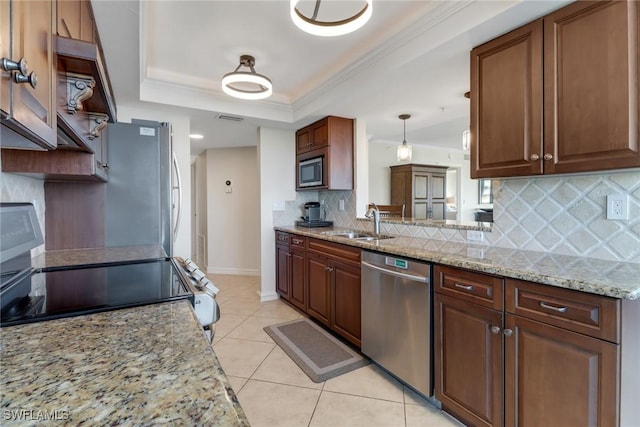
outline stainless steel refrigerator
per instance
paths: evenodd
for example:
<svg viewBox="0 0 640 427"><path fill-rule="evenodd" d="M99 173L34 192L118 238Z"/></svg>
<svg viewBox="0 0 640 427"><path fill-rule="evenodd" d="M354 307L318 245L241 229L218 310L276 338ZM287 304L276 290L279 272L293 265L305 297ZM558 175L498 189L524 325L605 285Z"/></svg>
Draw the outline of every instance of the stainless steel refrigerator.
<svg viewBox="0 0 640 427"><path fill-rule="evenodd" d="M172 152L171 129L170 124L132 119L132 123L111 123L108 128L108 139L109 177L106 194L105 243L107 247L146 245L161 244L168 256L173 256L173 245L180 219L180 179L176 159Z"/></svg>

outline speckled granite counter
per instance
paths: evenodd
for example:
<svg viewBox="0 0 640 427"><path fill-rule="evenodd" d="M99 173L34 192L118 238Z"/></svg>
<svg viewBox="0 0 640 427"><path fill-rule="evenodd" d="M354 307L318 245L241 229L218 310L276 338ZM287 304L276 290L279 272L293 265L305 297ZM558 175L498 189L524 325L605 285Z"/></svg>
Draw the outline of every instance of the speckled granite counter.
<svg viewBox="0 0 640 427"><path fill-rule="evenodd" d="M424 219L406 218L384 217L380 219L380 223L407 225L424 226L428 227L461 230L491 231L492 227L492 223L488 222L463 222L456 220L436 220ZM371 219L365 218L357 218L357 221L368 224L366 226L370 227Z"/></svg>
<svg viewBox="0 0 640 427"><path fill-rule="evenodd" d="M57 418L62 425L174 425L249 426L248 421L212 349L208 344L188 302L180 301L44 322L0 328L0 353L2 368L0 379L0 401L2 425L41 425L44 416Z"/></svg>
<svg viewBox="0 0 640 427"><path fill-rule="evenodd" d="M493 248L463 243L402 236L370 242L346 239L322 234L332 229L324 228L313 229L290 226L274 228L278 230L323 239L368 249L406 257L518 279L618 298L632 300L640 298L640 264L607 261L603 260L551 254L502 248Z"/></svg>
<svg viewBox="0 0 640 427"><path fill-rule="evenodd" d="M137 246L68 250L58 250L45 252L33 258L32 267L36 268L71 266L128 261L155 259L166 257L166 254L161 246L155 245Z"/></svg>

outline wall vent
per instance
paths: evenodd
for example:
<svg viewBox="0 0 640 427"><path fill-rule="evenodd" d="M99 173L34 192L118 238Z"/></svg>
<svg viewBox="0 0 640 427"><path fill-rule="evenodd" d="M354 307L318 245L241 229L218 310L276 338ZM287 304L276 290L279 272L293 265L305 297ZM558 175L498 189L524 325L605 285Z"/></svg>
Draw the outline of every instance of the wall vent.
<svg viewBox="0 0 640 427"><path fill-rule="evenodd" d="M234 121L239 122L244 120L244 118L242 117L228 115L222 114L218 114L217 117L218 119Z"/></svg>

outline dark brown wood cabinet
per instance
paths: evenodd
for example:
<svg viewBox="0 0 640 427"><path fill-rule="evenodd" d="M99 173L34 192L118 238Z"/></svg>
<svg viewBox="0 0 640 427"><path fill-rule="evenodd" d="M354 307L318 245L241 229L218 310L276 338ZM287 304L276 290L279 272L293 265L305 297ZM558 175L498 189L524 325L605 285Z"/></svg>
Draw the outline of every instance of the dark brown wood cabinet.
<svg viewBox="0 0 640 427"><path fill-rule="evenodd" d="M276 290L283 299L324 326L358 347L361 345L361 296L360 249L314 238L309 238L291 233L276 231Z"/></svg>
<svg viewBox="0 0 640 427"><path fill-rule="evenodd" d="M291 277L291 272L290 267L291 263L290 258L291 257L289 247L289 235L286 233L276 232L276 290L283 299L289 300L289 292Z"/></svg>
<svg viewBox="0 0 640 427"><path fill-rule="evenodd" d="M535 152L541 159L542 143L542 112L543 80L542 47L543 24L541 19L488 42L472 50L471 55L471 112L470 116L471 136L471 178L478 178L543 174L542 160L532 161L530 157Z"/></svg>
<svg viewBox="0 0 640 427"><path fill-rule="evenodd" d="M323 185L311 187L299 187L298 168L296 167L296 191L325 189L336 190L352 190L354 181L354 123L353 119L333 116L329 116L321 120L296 131L296 165L301 161L323 156Z"/></svg>
<svg viewBox="0 0 640 427"><path fill-rule="evenodd" d="M506 279L449 267L435 266L434 274L435 395L445 410L466 423L476 426L521 426L572 425L620 426L621 302L617 299L511 279ZM637 352L637 346L632 343L630 348Z"/></svg>
<svg viewBox="0 0 640 427"><path fill-rule="evenodd" d="M560 420L566 425L619 426L620 314L620 300L561 289L515 280L507 279L505 296L506 322L504 331L505 339L505 426L554 425Z"/></svg>
<svg viewBox="0 0 640 427"><path fill-rule="evenodd" d="M471 55L471 178L522 176L606 170L640 166L640 147L637 143L640 123L640 98L637 74L640 44L640 8L637 1L621 1L575 2L540 19L473 49Z"/></svg>
<svg viewBox="0 0 640 427"><path fill-rule="evenodd" d="M436 266L434 270L434 327L435 397L442 402L443 408L467 424L478 426L502 426L503 414L503 338L502 334L503 322L503 280L495 277L447 267Z"/></svg>
<svg viewBox="0 0 640 427"><path fill-rule="evenodd" d="M307 287L305 286L306 268L306 237L290 235L290 279L289 302L301 310L306 310L307 302Z"/></svg>
<svg viewBox="0 0 640 427"><path fill-rule="evenodd" d="M405 205L405 217L420 219L428 219L441 220L445 219L446 177L446 167L416 164L390 166L391 172L391 184L390 195L391 205Z"/></svg>
<svg viewBox="0 0 640 427"><path fill-rule="evenodd" d="M0 57L17 63L23 58L26 62L26 70L7 70L0 66L2 86L0 93L1 143L3 148L40 149L52 149L56 147L56 112L55 100L56 88L55 79L56 71L54 58L55 4L52 0L20 1L0 1L0 38L6 42L0 44Z"/></svg>
<svg viewBox="0 0 640 427"><path fill-rule="evenodd" d="M358 347L361 347L361 294L360 249L319 239L309 238L307 245L308 284L309 292L307 313L329 327L333 331Z"/></svg>
<svg viewBox="0 0 640 427"><path fill-rule="evenodd" d="M57 34L64 37L95 43L97 39L97 34L95 22L90 2L83 0L65 0L61 1L57 1Z"/></svg>

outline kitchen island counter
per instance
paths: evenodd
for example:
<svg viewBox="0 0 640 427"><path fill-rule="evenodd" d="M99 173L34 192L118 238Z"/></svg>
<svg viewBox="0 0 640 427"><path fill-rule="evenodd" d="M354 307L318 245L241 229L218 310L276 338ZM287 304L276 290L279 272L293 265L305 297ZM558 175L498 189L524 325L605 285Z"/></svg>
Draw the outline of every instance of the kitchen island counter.
<svg viewBox="0 0 640 427"><path fill-rule="evenodd" d="M640 298L640 264L610 261L598 259L477 245L460 242L438 240L418 237L394 236L394 238L368 241L332 236L329 232L341 230L337 228L307 228L292 226L275 226L275 230L322 239L375 251L491 274L622 299L635 300Z"/></svg>
<svg viewBox="0 0 640 427"><path fill-rule="evenodd" d="M248 421L188 301L177 301L49 321L0 328L0 361L2 368L0 383L0 402L3 425L34 425L43 420L57 419L72 425L182 425L249 426Z"/></svg>

